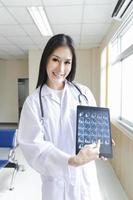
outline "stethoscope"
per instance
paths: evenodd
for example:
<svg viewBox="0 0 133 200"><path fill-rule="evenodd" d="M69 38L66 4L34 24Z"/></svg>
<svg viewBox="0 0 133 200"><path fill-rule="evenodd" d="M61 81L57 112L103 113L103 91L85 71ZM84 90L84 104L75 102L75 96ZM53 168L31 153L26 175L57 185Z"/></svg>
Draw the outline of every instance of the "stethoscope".
<svg viewBox="0 0 133 200"><path fill-rule="evenodd" d="M87 105L88 103L88 97L87 99L86 95L83 94L80 89L75 83L71 82L68 82L71 84L77 89L79 93L78 96L78 100L80 105L81 105L84 98L85 101ZM39 92L39 99L41 114L41 119L45 118L44 117L44 114L42 101L41 94L42 88L44 84L43 83L40 87Z"/></svg>

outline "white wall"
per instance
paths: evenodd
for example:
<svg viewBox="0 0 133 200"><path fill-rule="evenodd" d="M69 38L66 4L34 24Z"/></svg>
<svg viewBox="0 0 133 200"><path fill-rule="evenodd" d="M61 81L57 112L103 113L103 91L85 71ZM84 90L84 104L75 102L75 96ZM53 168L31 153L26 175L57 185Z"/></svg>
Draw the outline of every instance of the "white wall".
<svg viewBox="0 0 133 200"><path fill-rule="evenodd" d="M33 93L32 92L36 87L38 76L39 71L39 67L42 51L40 50L41 51L37 50L29 50L29 55L28 60L29 64L28 62L29 70L29 93Z"/></svg>
<svg viewBox="0 0 133 200"><path fill-rule="evenodd" d="M75 80L80 83L87 85L92 91L95 97L98 104L99 104L99 69L100 71L99 64L99 48L93 48L95 49L87 50L78 50L76 51L77 59L77 67L76 78ZM31 50L30 52L29 50L29 78L30 76L29 83L30 93L35 89L37 81L39 68L39 65L42 52L40 51L35 50Z"/></svg>
<svg viewBox="0 0 133 200"><path fill-rule="evenodd" d="M89 50L78 50L76 51L77 57L77 66L76 81L81 83L84 84L90 88L94 95L98 105L99 103L99 97L100 83L99 76L100 70L99 53L99 48L93 48Z"/></svg>
<svg viewBox="0 0 133 200"><path fill-rule="evenodd" d="M0 123L11 122L15 123L18 122L18 90L17 79L20 78L28 78L28 64L27 60L10 60L4 61L6 60L1 60L0 63Z"/></svg>

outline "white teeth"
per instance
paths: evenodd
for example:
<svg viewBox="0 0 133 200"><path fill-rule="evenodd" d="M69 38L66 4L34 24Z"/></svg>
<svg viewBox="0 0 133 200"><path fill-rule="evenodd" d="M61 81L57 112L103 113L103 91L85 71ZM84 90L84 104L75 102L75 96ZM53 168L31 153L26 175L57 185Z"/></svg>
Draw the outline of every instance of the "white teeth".
<svg viewBox="0 0 133 200"><path fill-rule="evenodd" d="M57 77L61 77L65 74L59 74L54 72L54 73Z"/></svg>

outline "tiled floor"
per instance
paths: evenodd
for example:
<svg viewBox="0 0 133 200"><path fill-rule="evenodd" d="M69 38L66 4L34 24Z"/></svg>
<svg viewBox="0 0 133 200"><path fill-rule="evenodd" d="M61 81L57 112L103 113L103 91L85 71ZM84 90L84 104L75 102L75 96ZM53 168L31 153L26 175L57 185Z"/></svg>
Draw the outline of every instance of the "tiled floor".
<svg viewBox="0 0 133 200"><path fill-rule="evenodd" d="M19 148L18 147L16 154L20 164L24 164L26 170L23 172L18 172L15 183L15 188L13 191L9 191L8 189L11 177L11 169L2 169L0 172L0 200L29 200L27 199L34 200L41 200L41 183L40 176L33 170L28 166ZM128 200L118 180L115 175L113 170L108 161L98 161L97 164L97 168L98 178L100 179L100 183L102 192L104 199L105 200Z"/></svg>
<svg viewBox="0 0 133 200"><path fill-rule="evenodd" d="M98 161L97 164L97 174L99 179L100 187L102 191L102 195L104 199L105 200L129 200L126 195L117 177L116 176L114 171L112 167L108 161Z"/></svg>
<svg viewBox="0 0 133 200"><path fill-rule="evenodd" d="M16 152L16 157L20 164L24 165L25 169L25 171L24 172L20 171L17 173L15 181L15 187L13 191L9 191L10 180L11 180L12 169L2 169L0 172L0 200L37 200L41 200L41 182L39 174L30 168L27 164L19 148L18 148Z"/></svg>

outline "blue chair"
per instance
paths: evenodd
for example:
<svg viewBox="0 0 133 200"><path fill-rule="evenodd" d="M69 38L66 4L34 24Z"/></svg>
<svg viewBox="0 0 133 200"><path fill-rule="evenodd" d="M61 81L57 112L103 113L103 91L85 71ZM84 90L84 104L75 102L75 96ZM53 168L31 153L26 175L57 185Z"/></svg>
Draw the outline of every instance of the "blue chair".
<svg viewBox="0 0 133 200"><path fill-rule="evenodd" d="M16 142L16 129L1 129L0 132L0 168L12 168L14 169L13 172L10 185L9 189L12 190L14 189L14 184L15 176L18 170L19 170L19 166L17 160L15 158L15 149L17 145Z"/></svg>

